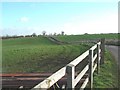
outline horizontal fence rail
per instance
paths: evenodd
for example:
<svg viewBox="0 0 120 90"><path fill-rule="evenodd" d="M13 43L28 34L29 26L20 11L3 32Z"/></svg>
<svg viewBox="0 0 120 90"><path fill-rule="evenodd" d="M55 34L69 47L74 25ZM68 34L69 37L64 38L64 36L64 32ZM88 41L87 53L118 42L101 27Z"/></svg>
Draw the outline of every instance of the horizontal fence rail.
<svg viewBox="0 0 120 90"><path fill-rule="evenodd" d="M74 89L78 83L82 80L83 77L85 77L80 87L78 87L82 90L85 88L89 81L89 87L92 88L93 88L93 74L96 69L97 73L99 73L100 65L100 63L104 63L104 41L106 40L102 39L100 39L102 40L93 46L88 50L84 53L68 64L67 65L56 72L49 77L47 78L43 81L39 83L39 84L32 88L32 90L37 90L35 89L42 90L42 89L46 90L52 86L58 81L66 75L67 77L67 81L66 81L67 83L65 87L65 89L67 89L74 90ZM80 63L87 57L88 57L87 64L82 70L82 71L79 72L79 75L78 73L76 77L75 69L77 68L75 68L78 64L82 64Z"/></svg>
<svg viewBox="0 0 120 90"><path fill-rule="evenodd" d="M65 76L66 67L64 67L49 77L39 84L34 87L34 88L38 89L36 88L41 88L41 90L44 89L44 90L48 88L49 88L59 80L64 76ZM33 90L34 90L34 89L33 88Z"/></svg>

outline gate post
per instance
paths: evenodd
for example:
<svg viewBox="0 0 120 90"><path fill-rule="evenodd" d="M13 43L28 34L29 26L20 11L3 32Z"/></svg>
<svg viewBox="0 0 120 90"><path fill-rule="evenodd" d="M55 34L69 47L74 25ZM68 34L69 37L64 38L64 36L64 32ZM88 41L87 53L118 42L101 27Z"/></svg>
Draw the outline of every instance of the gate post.
<svg viewBox="0 0 120 90"><path fill-rule="evenodd" d="M104 38L102 39L101 40L101 46L100 44L101 48L101 59L100 64L104 64L104 60L105 48L105 38Z"/></svg>
<svg viewBox="0 0 120 90"><path fill-rule="evenodd" d="M67 90L74 90L74 84L75 72L75 66L71 64L68 64L66 68L67 78Z"/></svg>
<svg viewBox="0 0 120 90"><path fill-rule="evenodd" d="M100 54L99 49L100 51L100 46L101 45L97 44L97 75L99 73L100 67Z"/></svg>
<svg viewBox="0 0 120 90"><path fill-rule="evenodd" d="M92 59L93 61L93 50L89 50L89 81L90 89L94 88L93 87L93 73L92 72L93 68L93 64Z"/></svg>

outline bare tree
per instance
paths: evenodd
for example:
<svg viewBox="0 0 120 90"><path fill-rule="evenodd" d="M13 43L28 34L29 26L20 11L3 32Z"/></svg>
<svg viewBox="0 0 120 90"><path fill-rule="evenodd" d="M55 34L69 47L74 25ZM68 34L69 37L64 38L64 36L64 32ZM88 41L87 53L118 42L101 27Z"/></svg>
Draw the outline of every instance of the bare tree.
<svg viewBox="0 0 120 90"><path fill-rule="evenodd" d="M64 35L64 31L61 31L61 35Z"/></svg>
<svg viewBox="0 0 120 90"><path fill-rule="evenodd" d="M46 35L46 31L42 31L43 36L45 36Z"/></svg>

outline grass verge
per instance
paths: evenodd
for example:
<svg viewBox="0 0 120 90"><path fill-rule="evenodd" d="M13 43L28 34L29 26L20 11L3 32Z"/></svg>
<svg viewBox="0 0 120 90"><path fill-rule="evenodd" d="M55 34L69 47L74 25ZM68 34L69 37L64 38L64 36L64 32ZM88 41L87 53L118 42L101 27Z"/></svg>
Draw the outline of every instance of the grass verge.
<svg viewBox="0 0 120 90"><path fill-rule="evenodd" d="M105 53L105 64L101 65L100 72L101 73L97 74L95 72L94 77L94 83L93 84L94 88L118 88L118 69L115 59L114 61L114 57L112 57L111 53L107 51Z"/></svg>

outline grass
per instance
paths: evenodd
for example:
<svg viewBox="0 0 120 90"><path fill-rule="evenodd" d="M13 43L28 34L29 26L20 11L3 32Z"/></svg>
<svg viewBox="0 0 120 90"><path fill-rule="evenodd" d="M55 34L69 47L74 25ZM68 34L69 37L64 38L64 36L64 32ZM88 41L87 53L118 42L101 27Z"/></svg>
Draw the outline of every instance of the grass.
<svg viewBox="0 0 120 90"><path fill-rule="evenodd" d="M2 57L3 73L18 73L23 72L21 73L28 72L54 72L67 64L89 48L89 46L85 45L58 45L55 43L49 40L45 37L35 37L31 38L23 38L11 39L3 40L2 43L3 41L2 53Z"/></svg>
<svg viewBox="0 0 120 90"><path fill-rule="evenodd" d="M90 47L89 45L81 44L63 45L59 45L49 40L45 37L33 37L31 38L23 38L11 39L3 40L2 43L2 57L3 73L17 73L23 72L21 73L32 72L54 72L56 71L67 64L78 56L84 52ZM105 56L105 64L101 65L100 72L97 76L96 72L94 75L94 88L113 88L118 87L117 82L118 84L117 75L117 67L115 62L111 55L108 51L106 51ZM105 36L103 35L92 35L94 36L88 35L82 35L84 36L76 35L74 36L72 35L68 36L56 36L56 38L57 38L64 41L75 41L80 40L84 38L86 39L98 38ZM117 38L116 34L112 36L107 36L106 34L106 38L112 38L116 39Z"/></svg>
<svg viewBox="0 0 120 90"><path fill-rule="evenodd" d="M112 34L90 34L76 35L70 35L58 36L54 36L56 39L64 42L77 43L81 43L81 41L86 41L91 42L91 40L96 40L96 39L100 40L101 38L105 38L107 46L108 45L115 45L120 46L120 41L117 40L120 39L120 34L114 34L116 33Z"/></svg>
<svg viewBox="0 0 120 90"><path fill-rule="evenodd" d="M26 46L27 44L27 46L31 45L29 46L34 45L49 45L53 44L51 45L55 44L53 45L57 44L49 40L45 37L41 36L42 37L34 37L20 38L15 38L3 40L2 43L3 47L6 46L18 46L22 45L24 48L24 44Z"/></svg>
<svg viewBox="0 0 120 90"><path fill-rule="evenodd" d="M118 88L118 70L116 62L112 56L111 53L110 54L107 50L105 53L105 62L102 66L101 64L100 73L98 74L95 73L94 76L94 85L93 83L94 88Z"/></svg>
<svg viewBox="0 0 120 90"><path fill-rule="evenodd" d="M86 39L84 40L89 39L99 39L103 38L110 39L118 39L119 38L118 35L120 36L120 34L85 34L81 35L70 35L58 36L54 37L57 38L59 40L69 42L78 41L83 40Z"/></svg>

